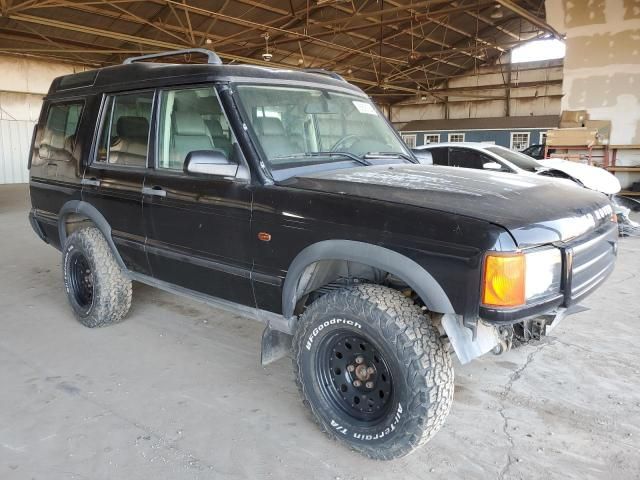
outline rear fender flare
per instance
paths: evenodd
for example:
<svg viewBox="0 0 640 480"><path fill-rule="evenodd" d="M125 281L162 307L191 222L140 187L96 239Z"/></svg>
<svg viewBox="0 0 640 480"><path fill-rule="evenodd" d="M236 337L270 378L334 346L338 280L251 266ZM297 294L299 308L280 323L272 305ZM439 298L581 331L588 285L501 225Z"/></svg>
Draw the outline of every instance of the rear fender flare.
<svg viewBox="0 0 640 480"><path fill-rule="evenodd" d="M306 292L300 289L300 281L307 267L319 261L330 260L351 261L373 267L392 274L403 280L413 290L420 296L431 311L442 313L455 313L452 305L448 297L440 285L431 274L414 261L399 253L384 247L357 241L343 240L327 240L310 245L301 251L292 262L286 276L283 288L283 314L285 318L291 318L294 314L296 303Z"/></svg>
<svg viewBox="0 0 640 480"><path fill-rule="evenodd" d="M117 262L126 274L128 270L121 257L112 238L111 228L109 224L102 214L93 206L89 203L78 200L72 200L65 203L60 210L58 218L58 228L61 248L63 247L67 237L66 230L66 218L72 214L79 214L86 217L101 231L114 255Z"/></svg>

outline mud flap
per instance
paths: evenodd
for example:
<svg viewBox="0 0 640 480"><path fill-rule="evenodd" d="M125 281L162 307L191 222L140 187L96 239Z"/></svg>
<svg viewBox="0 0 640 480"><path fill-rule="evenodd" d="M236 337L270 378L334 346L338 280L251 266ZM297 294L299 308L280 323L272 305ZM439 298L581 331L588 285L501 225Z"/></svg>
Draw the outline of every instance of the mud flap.
<svg viewBox="0 0 640 480"><path fill-rule="evenodd" d="M459 316L452 314L446 314L441 318L442 325L449 339L460 362L465 364L478 357L490 351L498 345L500 339L497 329L478 320L475 339L471 330L463 326L462 320Z"/></svg>
<svg viewBox="0 0 640 480"><path fill-rule="evenodd" d="M292 336L288 334L271 328L268 324L262 335L261 360L261 364L265 366L286 356L290 353L292 344Z"/></svg>

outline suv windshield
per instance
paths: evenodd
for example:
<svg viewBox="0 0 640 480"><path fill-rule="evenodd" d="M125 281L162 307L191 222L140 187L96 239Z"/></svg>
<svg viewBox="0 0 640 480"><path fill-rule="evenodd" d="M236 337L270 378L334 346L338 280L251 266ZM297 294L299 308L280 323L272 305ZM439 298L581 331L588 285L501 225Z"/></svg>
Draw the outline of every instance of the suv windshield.
<svg viewBox="0 0 640 480"><path fill-rule="evenodd" d="M536 161L536 160L522 153L518 152L499 146L486 147L486 150L495 154L514 164L518 168L531 172L535 172L543 166Z"/></svg>
<svg viewBox="0 0 640 480"><path fill-rule="evenodd" d="M273 86L239 85L237 89L239 99L271 170L291 169L332 163L350 167L356 164L366 164L382 162L406 161L411 155L379 112L367 98L323 89Z"/></svg>

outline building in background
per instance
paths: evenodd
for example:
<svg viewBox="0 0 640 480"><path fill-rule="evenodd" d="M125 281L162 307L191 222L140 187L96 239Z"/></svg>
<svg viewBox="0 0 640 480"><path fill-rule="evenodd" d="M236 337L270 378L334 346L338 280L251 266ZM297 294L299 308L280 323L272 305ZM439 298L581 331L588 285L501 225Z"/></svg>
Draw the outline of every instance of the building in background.
<svg viewBox="0 0 640 480"><path fill-rule="evenodd" d="M564 85L563 89L562 110L587 110L591 120L611 121L610 147L616 151L615 164L609 168L619 179L627 195L640 196L640 117L640 56L638 46L638 36L640 21L640 3L636 0L601 0L593 2L580 2L564 0L547 0L545 4L549 23L566 36L567 53L563 70Z"/></svg>
<svg viewBox="0 0 640 480"><path fill-rule="evenodd" d="M533 144L544 143L546 132L552 128L557 128L559 119L558 115L543 115L537 116L476 118L417 120L411 121L402 126L400 132L406 144L411 147L433 143L450 142L479 142L492 143L516 150L522 150Z"/></svg>

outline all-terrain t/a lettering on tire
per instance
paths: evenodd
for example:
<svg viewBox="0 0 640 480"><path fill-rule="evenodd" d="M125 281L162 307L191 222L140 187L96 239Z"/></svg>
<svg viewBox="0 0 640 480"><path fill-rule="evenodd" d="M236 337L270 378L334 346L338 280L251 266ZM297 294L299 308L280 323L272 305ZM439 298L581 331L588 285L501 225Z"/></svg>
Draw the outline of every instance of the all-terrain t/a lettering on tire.
<svg viewBox="0 0 640 480"><path fill-rule="evenodd" d="M428 441L440 428L449 412L453 397L453 370L450 357L431 322L414 303L397 291L378 285L368 284L342 290L325 295L312 304L301 317L294 339L294 366L303 400L310 408L316 420L327 433L362 453L376 459L389 459L404 456Z"/></svg>
<svg viewBox="0 0 640 480"><path fill-rule="evenodd" d="M123 273L105 239L100 230L94 227L78 229L68 237L63 248L63 272L65 289L70 303L75 315L82 324L88 327L102 327L121 321L126 315L131 305L132 287L130 279Z"/></svg>

